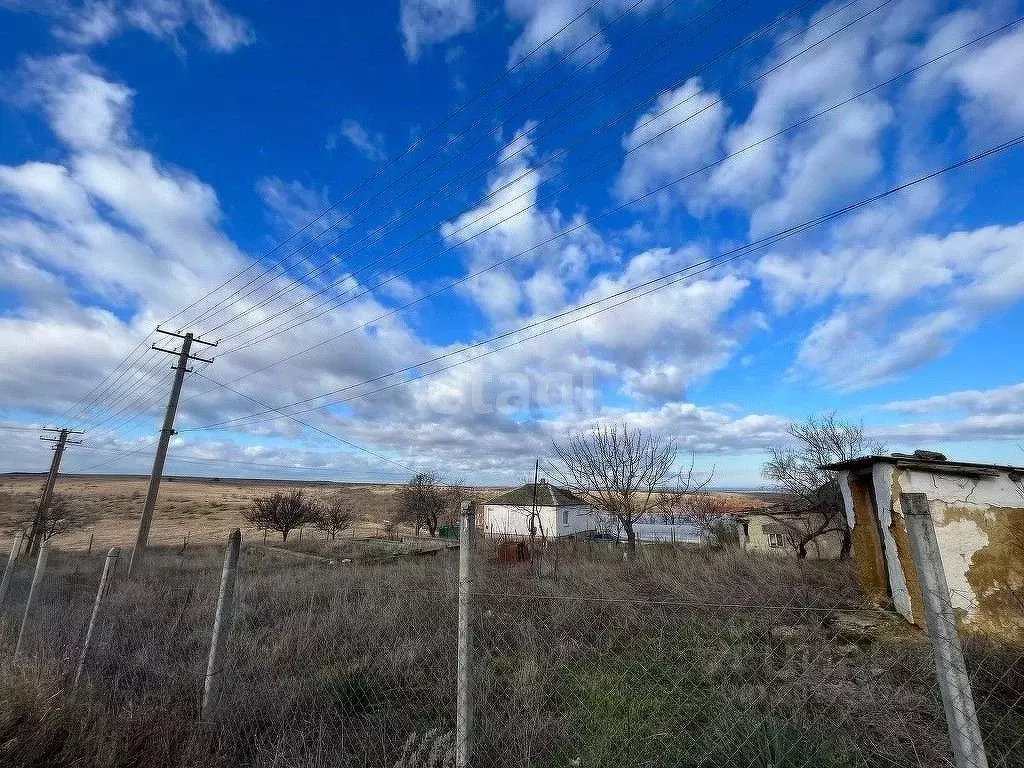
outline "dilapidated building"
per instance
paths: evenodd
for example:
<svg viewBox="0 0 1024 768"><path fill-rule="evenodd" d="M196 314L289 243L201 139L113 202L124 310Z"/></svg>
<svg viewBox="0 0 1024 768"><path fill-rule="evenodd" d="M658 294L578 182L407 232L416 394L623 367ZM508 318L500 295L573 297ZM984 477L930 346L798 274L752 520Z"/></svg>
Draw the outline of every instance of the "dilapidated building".
<svg viewBox="0 0 1024 768"><path fill-rule="evenodd" d="M781 504L739 511L733 514L739 534L740 544L745 551L792 557L799 557L799 542L815 532L826 528L826 518L820 512L795 510ZM807 559L837 559L841 556L843 540L841 530L829 529L807 540L804 547Z"/></svg>
<svg viewBox="0 0 1024 768"><path fill-rule="evenodd" d="M870 591L890 599L894 608L910 622L924 627L921 593L900 494L924 493L953 607L964 624L990 631L1024 633L1024 468L946 460L941 454L919 451L912 455L867 456L824 467L838 472L847 520L851 530L853 556L863 585Z"/></svg>

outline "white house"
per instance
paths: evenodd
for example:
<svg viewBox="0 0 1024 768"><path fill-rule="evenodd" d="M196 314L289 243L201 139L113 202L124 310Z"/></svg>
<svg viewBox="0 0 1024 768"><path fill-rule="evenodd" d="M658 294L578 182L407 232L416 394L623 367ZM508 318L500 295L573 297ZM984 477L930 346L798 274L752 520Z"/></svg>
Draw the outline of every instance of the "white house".
<svg viewBox="0 0 1024 768"><path fill-rule="evenodd" d="M598 524L594 509L583 500L567 490L553 485L542 479L537 485L529 483L495 498L484 504L484 532L489 535L530 536L531 531L531 517L534 521L534 533L539 537L559 537L598 529Z"/></svg>

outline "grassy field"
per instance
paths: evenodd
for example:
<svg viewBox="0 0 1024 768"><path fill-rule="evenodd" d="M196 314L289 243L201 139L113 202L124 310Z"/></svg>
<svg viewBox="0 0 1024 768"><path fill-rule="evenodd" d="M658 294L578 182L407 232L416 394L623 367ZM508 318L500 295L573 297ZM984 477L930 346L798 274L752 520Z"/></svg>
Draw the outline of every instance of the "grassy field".
<svg viewBox="0 0 1024 768"><path fill-rule="evenodd" d="M604 545L550 546L531 563L499 564L487 544L480 544L474 577L474 766L752 766L780 768L945 765L949 755L928 643L922 634L862 603L850 572L843 566L697 550L645 548L640 562L628 564ZM332 568L254 548L243 551L237 610L223 670L225 690L214 722L199 727L199 705L222 551L208 546L152 553L138 581L115 581L81 690L71 692L69 682L94 593L101 557L56 551L28 635L25 661L0 675L0 764L23 766L367 766L429 765L427 758L403 762L403 751L428 739L427 751L446 752L454 720L456 557L449 552L421 558L374 542L344 541L318 550L353 562ZM1024 732L1024 721L1011 693L1024 679L1024 670L998 658L996 648L968 645L974 651L977 692L989 730L992 766L1021 766L1008 745ZM7 643L31 574L27 562L20 568L4 625Z"/></svg>
<svg viewBox="0 0 1024 768"><path fill-rule="evenodd" d="M163 480L151 531L151 542L170 545L182 542L183 538L195 543L223 542L230 530L240 527L250 536L257 533L247 527L242 514L255 496L298 487L315 494L340 493L354 500L360 513L356 533L376 532L388 515L394 492L394 486L367 484L334 484L168 477ZM148 478L127 476L65 476L60 479L56 490L70 499L80 522L71 530L54 543L65 549L84 549L92 535L95 548L132 544L148 484ZM0 475L0 531L7 536L31 517L44 478L34 475Z"/></svg>
<svg viewBox="0 0 1024 768"><path fill-rule="evenodd" d="M103 560L100 543L129 543L145 485L139 478L62 478L61 486L90 518L86 526L57 541L26 630L23 658L0 668L0 765L67 768L294 766L298 768L448 766L455 709L457 552L365 537L289 539L289 554L264 546L255 531L244 536L233 627L220 671L225 686L214 718L202 725L199 707L224 549L219 544L253 494L267 492L274 484L180 480L165 484L156 524L178 545L183 529L192 531L190 547L154 547L135 580L125 580L122 560L102 611L81 687L70 687ZM949 765L950 754L927 636L863 600L848 564L763 557L735 551L648 545L636 563L624 563L616 546L592 542L551 542L526 563L499 564L492 542L480 541L473 559L473 767L572 768L578 766L840 768ZM965 641L992 768L1020 768L1024 728L1024 657L1021 650L970 637ZM15 570L11 593L0 613L0 654L10 655L31 578L32 564L23 559ZM368 531L385 519L391 488L367 485L338 487L361 498L363 525ZM5 477L3 525L14 525L17 506L38 489L38 477ZM90 556L81 547L91 531L98 541Z"/></svg>

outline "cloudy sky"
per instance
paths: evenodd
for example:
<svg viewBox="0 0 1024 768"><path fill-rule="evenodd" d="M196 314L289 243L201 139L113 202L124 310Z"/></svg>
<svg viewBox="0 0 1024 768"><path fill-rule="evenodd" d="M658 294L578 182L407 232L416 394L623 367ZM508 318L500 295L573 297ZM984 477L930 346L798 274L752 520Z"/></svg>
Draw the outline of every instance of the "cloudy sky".
<svg viewBox="0 0 1024 768"><path fill-rule="evenodd" d="M742 0L406 0L372 3L244 3L228 0L0 0L0 470L44 471L49 456L36 428L66 423L89 431L64 459L66 471L145 472L170 384L170 356L150 348L180 343L153 330L193 331L209 341L185 384L168 471L181 474L399 480L422 468L484 484L521 480L558 437L599 421L628 422L673 438L725 487L757 486L765 448L784 440L786 423L833 408L894 449L932 448L959 459L1024 464L1024 148L1000 146L1024 134L1024 7L1013 0L958 4L923 0L763 3Z"/></svg>

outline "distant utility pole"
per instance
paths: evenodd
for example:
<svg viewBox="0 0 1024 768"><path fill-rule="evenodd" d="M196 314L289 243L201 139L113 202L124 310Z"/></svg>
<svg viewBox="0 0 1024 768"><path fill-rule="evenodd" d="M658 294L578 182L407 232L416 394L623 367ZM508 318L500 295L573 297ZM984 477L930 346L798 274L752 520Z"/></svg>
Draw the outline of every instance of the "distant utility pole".
<svg viewBox="0 0 1024 768"><path fill-rule="evenodd" d="M176 411L185 374L192 370L187 367L190 360L212 363L213 359L206 359L190 353L193 342L215 347L217 342L208 342L197 338L191 333L181 334L163 330L158 328L156 332L182 339L181 350L166 349L153 344L152 349L170 354L177 355L177 364L172 366L175 373L155 456L146 498L139 526L136 543L131 555L127 572L128 578L132 577L144 554L148 541L149 531L162 477L163 470L170 439L175 434L174 425Z"/></svg>
<svg viewBox="0 0 1024 768"><path fill-rule="evenodd" d="M80 444L82 441L68 441L69 436L75 434L84 434L84 432L67 428L43 428L43 431L57 433L57 437L40 436L40 440L54 444L52 461L45 482L29 535L28 554L33 557L38 554L39 547L45 535L47 521L46 516L51 502L55 484L59 473L60 465L65 448L69 444Z"/></svg>
<svg viewBox="0 0 1024 768"><path fill-rule="evenodd" d="M537 509L537 487L539 472L539 458L535 462L535 474L532 492L532 506L531 515L529 523L529 533L532 545L536 535Z"/></svg>

